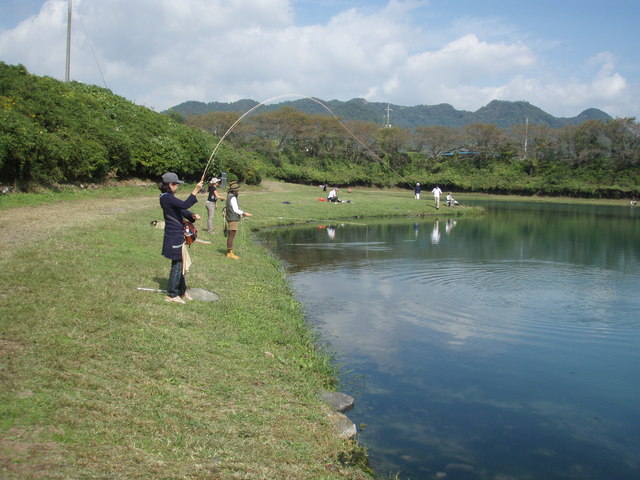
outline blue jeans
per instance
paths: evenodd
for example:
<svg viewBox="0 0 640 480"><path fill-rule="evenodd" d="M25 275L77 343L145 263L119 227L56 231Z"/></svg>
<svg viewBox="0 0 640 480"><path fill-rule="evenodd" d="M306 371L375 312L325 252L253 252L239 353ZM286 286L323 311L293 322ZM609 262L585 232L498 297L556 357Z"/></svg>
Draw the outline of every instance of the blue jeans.
<svg viewBox="0 0 640 480"><path fill-rule="evenodd" d="M168 284L167 287L167 292L168 296L173 297L184 295L186 291L186 284L184 276L182 273L182 259L178 260L172 260Z"/></svg>

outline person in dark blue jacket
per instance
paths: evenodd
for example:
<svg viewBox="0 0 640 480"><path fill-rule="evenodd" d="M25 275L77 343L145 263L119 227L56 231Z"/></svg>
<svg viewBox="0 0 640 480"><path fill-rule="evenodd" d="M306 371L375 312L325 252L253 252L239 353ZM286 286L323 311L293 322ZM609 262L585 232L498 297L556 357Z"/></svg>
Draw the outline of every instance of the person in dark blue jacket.
<svg viewBox="0 0 640 480"><path fill-rule="evenodd" d="M168 281L166 301L184 304L186 300L192 300L191 296L188 294L184 275L186 272L183 251L186 249L184 235L183 218L195 223L201 217L187 210L197 202L196 194L202 189L203 181L199 182L186 200L180 200L174 196L180 184L185 183L177 177L177 173L167 172L162 177L162 182L159 186L161 192L160 199L160 204L163 210L165 224L162 254L172 262Z"/></svg>

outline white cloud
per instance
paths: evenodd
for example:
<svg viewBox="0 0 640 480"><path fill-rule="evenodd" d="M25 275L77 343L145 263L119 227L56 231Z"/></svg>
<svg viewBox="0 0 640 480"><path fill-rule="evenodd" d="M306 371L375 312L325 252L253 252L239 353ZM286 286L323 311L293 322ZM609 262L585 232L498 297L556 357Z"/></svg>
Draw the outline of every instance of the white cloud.
<svg viewBox="0 0 640 480"><path fill-rule="evenodd" d="M89 83L103 84L100 69L109 88L131 100L161 110L188 100L231 101L243 98L264 99L288 93L298 93L321 98L346 100L356 97L405 105L449 103L458 109L475 110L495 98L528 101L556 115L572 116L589 107L600 107L615 115L639 109L632 91L637 89L616 70L614 56L602 52L579 68L591 77L557 78L551 63L542 56L549 52L538 49L541 39L532 40L497 18L458 21L447 25L412 22L416 9L429 9L427 1L391 0L384 7L348 8L322 24L296 26L292 0L126 0L76 0L72 57L72 78ZM0 57L5 63L22 63L34 74L64 77L67 0L48 0L37 16L31 17L9 31L0 31Z"/></svg>
<svg viewBox="0 0 640 480"><path fill-rule="evenodd" d="M633 105L632 89L627 80L615 71L615 64L611 55L605 53L598 55L589 61L587 65L596 69L591 79L585 81L574 77L558 79L551 76L540 78L523 75L514 76L504 85L491 94L493 98L504 99L524 99L548 112L561 116L574 116L587 108L597 106L610 114L624 116L624 111L621 107L627 102Z"/></svg>
<svg viewBox="0 0 640 480"><path fill-rule="evenodd" d="M41 10L39 16L31 17L19 23L13 30L0 32L0 58L7 63L20 63L41 74L47 74L53 76L64 76L66 35L66 5L61 2L48 2Z"/></svg>

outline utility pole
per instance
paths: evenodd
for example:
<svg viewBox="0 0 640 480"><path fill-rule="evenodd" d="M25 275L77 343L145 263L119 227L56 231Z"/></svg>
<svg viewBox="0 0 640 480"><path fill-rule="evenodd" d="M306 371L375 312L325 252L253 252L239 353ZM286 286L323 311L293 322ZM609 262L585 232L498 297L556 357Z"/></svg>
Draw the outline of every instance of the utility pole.
<svg viewBox="0 0 640 480"><path fill-rule="evenodd" d="M385 127L387 128L391 128L390 119L390 111L392 111L391 107L390 109L390 105L389 103L386 109L387 115L386 119L386 123Z"/></svg>
<svg viewBox="0 0 640 480"><path fill-rule="evenodd" d="M65 82L69 82L70 78L70 64L71 42L71 31L72 9L72 0L68 0L68 17L67 34L66 57Z"/></svg>
<svg viewBox="0 0 640 480"><path fill-rule="evenodd" d="M524 157L527 158L528 137L528 117L526 118L525 131L524 152Z"/></svg>

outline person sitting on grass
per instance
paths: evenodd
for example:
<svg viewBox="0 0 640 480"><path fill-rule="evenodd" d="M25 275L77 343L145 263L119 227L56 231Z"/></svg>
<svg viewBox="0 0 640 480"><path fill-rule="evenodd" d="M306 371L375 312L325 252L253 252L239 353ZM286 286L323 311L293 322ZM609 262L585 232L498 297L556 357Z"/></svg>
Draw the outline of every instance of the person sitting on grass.
<svg viewBox="0 0 640 480"><path fill-rule="evenodd" d="M450 191L447 195L446 200L447 204L446 202L447 207L456 206L457 206L459 205L458 201L455 200Z"/></svg>
<svg viewBox="0 0 640 480"><path fill-rule="evenodd" d="M327 201L336 203L340 201L339 200L337 194L337 188L333 188L330 192L327 198Z"/></svg>

